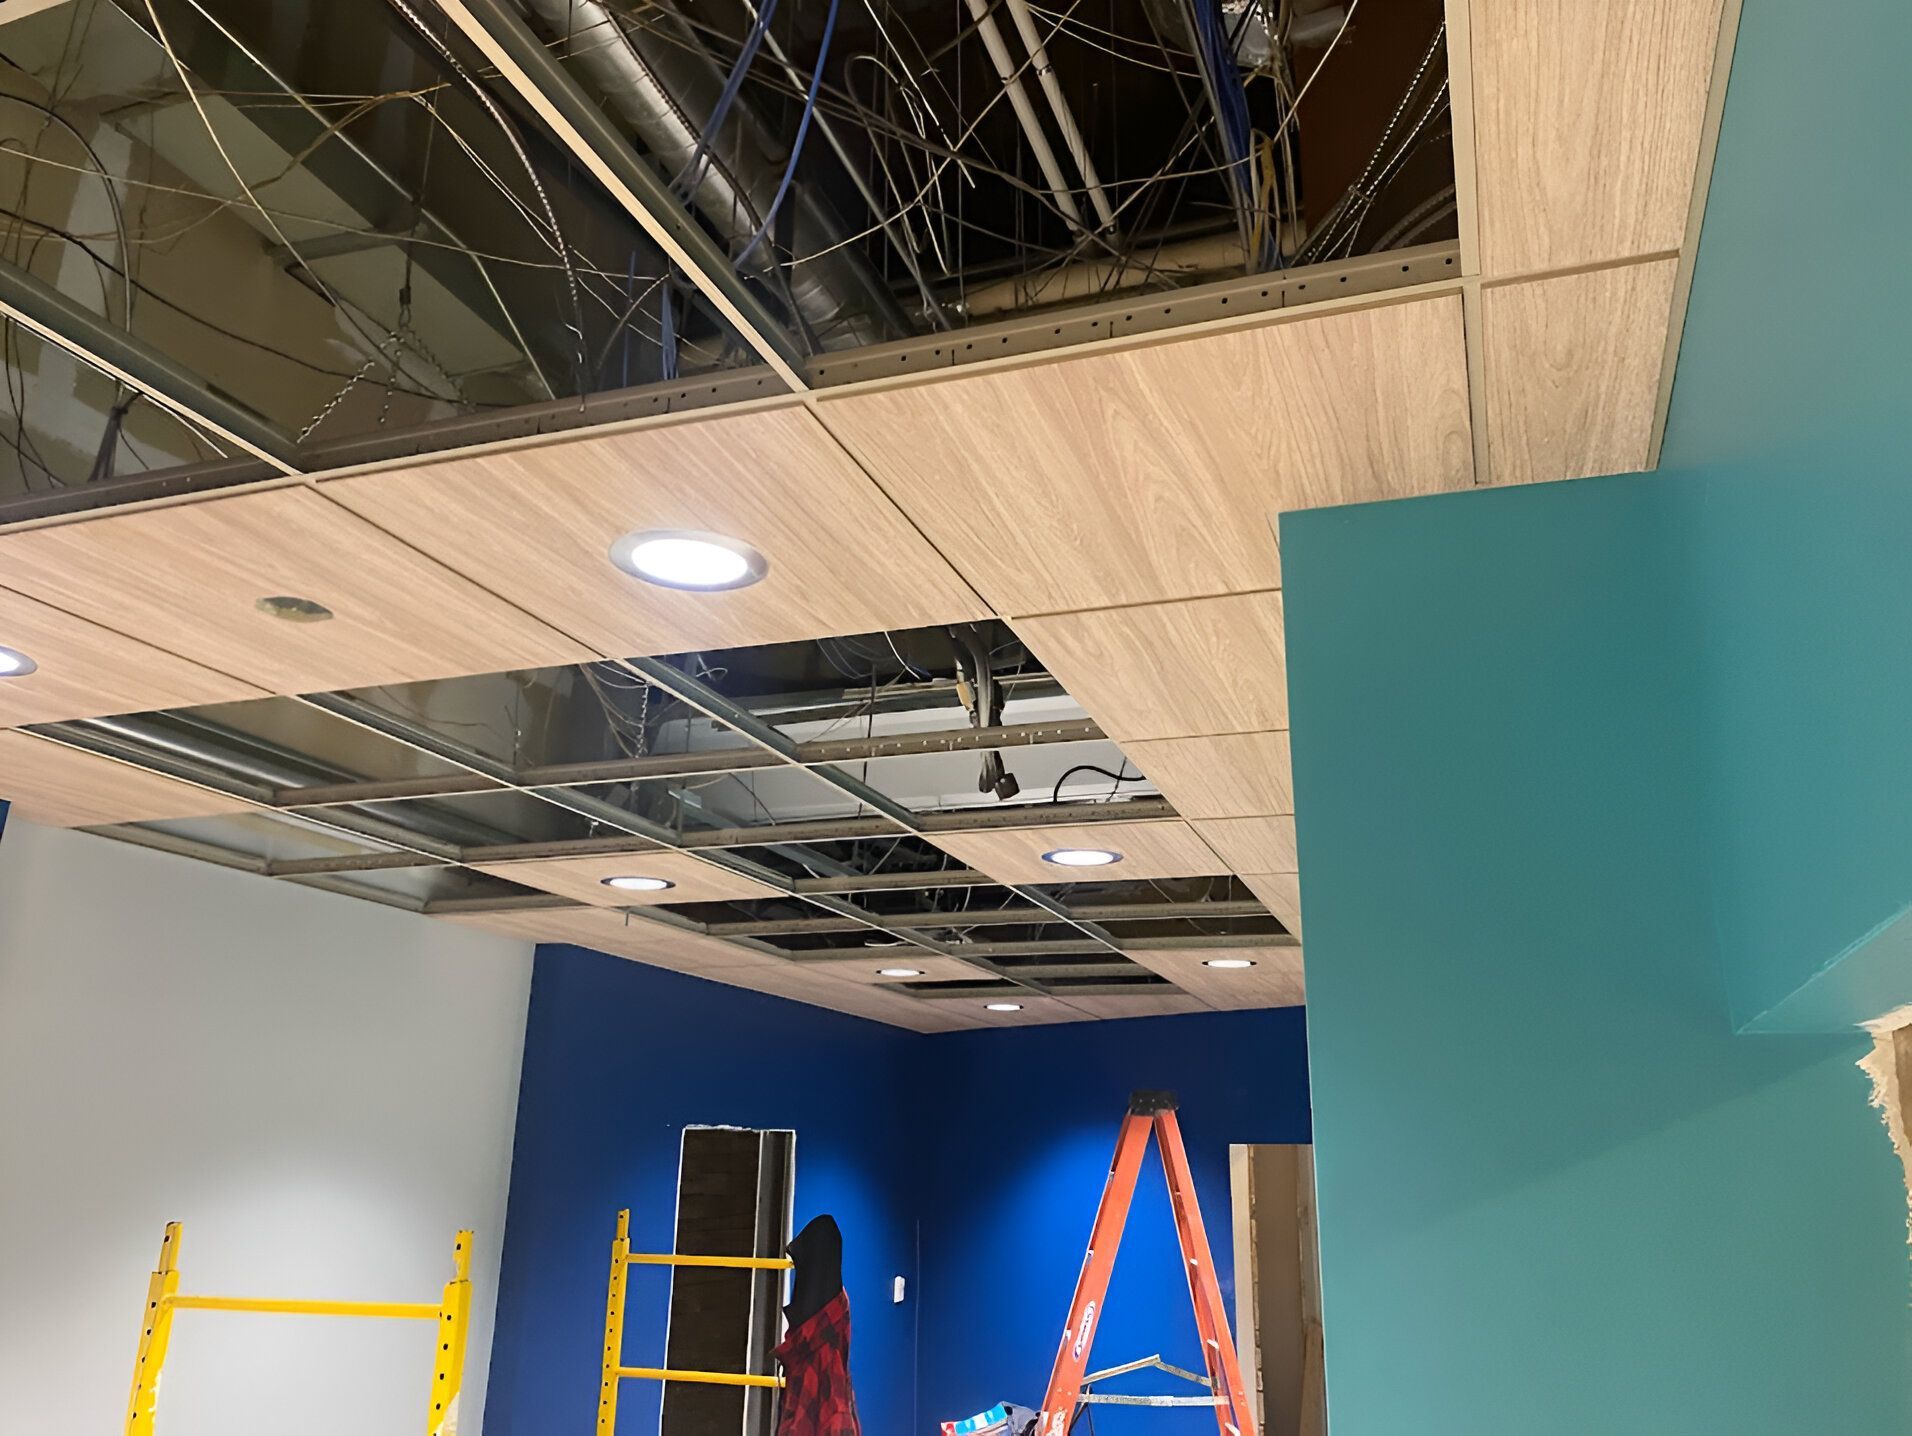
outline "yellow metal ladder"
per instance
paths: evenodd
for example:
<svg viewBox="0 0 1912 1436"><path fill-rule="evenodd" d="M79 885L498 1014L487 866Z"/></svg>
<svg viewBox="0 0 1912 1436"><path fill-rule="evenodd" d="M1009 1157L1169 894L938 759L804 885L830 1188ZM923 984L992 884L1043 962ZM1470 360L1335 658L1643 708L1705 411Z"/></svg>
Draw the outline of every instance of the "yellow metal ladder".
<svg viewBox="0 0 1912 1436"><path fill-rule="evenodd" d="M453 1276L437 1304L180 1295L178 1261L182 1224L175 1221L166 1225L157 1269L151 1274L125 1426L125 1436L153 1436L159 1381L169 1345L173 1314L180 1309L341 1317L428 1320L438 1327L426 1436L455 1436L470 1311L469 1260L472 1232L462 1229L455 1236Z"/></svg>
<svg viewBox="0 0 1912 1436"><path fill-rule="evenodd" d="M794 1264L789 1258L738 1257L641 1253L632 1253L629 1240L629 1209L618 1212L611 1257L597 1429L597 1436L615 1436L618 1384L623 1378L753 1387L783 1388L783 1377L750 1373L708 1372L622 1365L622 1342L628 1270L633 1265L723 1268L750 1270L790 1270Z"/></svg>

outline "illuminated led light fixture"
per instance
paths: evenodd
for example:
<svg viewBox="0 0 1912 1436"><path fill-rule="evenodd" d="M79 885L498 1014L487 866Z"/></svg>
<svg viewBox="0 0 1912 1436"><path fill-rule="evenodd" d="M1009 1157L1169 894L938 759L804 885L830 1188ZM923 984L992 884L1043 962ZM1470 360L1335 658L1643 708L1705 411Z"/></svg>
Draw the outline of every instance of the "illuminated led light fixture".
<svg viewBox="0 0 1912 1436"><path fill-rule="evenodd" d="M622 891L652 892L666 890L676 886L673 881L651 876L629 875L609 877L601 880L602 885Z"/></svg>
<svg viewBox="0 0 1912 1436"><path fill-rule="evenodd" d="M1216 958L1203 961L1203 965L1212 969L1233 970L1252 968L1255 964L1254 960L1242 958Z"/></svg>
<svg viewBox="0 0 1912 1436"><path fill-rule="evenodd" d="M643 580L663 587L692 591L720 591L748 586L764 578L769 561L751 546L719 534L683 530L648 530L626 534L613 545L609 556L619 568Z"/></svg>
<svg viewBox="0 0 1912 1436"><path fill-rule="evenodd" d="M0 679L14 677L23 677L37 670L37 664L32 658L17 650L0 645Z"/></svg>
<svg viewBox="0 0 1912 1436"><path fill-rule="evenodd" d="M986 1004L986 1010L1001 1013L1014 1012L1022 1010L1022 1005L1018 1003L1004 1002L993 1002Z"/></svg>
<svg viewBox="0 0 1912 1436"><path fill-rule="evenodd" d="M890 978L906 978L919 977L923 975L923 970L909 967L885 967L877 970L877 975Z"/></svg>
<svg viewBox="0 0 1912 1436"><path fill-rule="evenodd" d="M1122 854L1111 850L1084 848L1063 848L1042 854L1042 860L1047 863L1063 867L1084 868L1105 866L1122 861Z"/></svg>

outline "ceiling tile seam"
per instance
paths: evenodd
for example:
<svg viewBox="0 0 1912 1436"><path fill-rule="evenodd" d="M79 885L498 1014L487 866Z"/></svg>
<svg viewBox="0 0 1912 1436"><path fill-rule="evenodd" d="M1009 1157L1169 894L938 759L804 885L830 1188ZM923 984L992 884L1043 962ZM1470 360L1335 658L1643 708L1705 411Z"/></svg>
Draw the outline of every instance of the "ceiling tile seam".
<svg viewBox="0 0 1912 1436"><path fill-rule="evenodd" d="M1034 611L1002 615L1012 626L1017 622L1161 608L1236 598L1259 597L1283 592L1282 586L1262 586L1116 604L1069 609ZM1282 512L1303 512L1297 509Z"/></svg>
<svg viewBox="0 0 1912 1436"><path fill-rule="evenodd" d="M0 592L40 606L89 627L97 629L138 645L142 648L175 660L206 673L229 680L252 690L258 698L278 696L253 680L216 667L201 660L184 655L67 609L45 598L1 583ZM0 538L16 530L9 528L0 531ZM78 720L28 720L33 721L82 721Z"/></svg>
<svg viewBox="0 0 1912 1436"><path fill-rule="evenodd" d="M1564 265L1547 266L1464 277L1461 283L1478 285L1481 289L1493 289L1542 282L1641 266L1682 257L1684 248L1660 248L1617 257L1607 257Z"/></svg>
<svg viewBox="0 0 1912 1436"><path fill-rule="evenodd" d="M942 549L916 519L884 485L851 446L828 422L813 392L804 406L819 429L864 479L960 580L963 585L983 608L998 617L1003 616L995 603L983 595L975 578Z"/></svg>

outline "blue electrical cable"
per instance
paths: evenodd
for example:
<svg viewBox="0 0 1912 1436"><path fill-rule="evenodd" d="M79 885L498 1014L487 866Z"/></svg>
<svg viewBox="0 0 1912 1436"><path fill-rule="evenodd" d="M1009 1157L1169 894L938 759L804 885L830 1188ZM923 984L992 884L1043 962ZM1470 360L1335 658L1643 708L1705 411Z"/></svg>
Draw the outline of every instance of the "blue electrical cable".
<svg viewBox="0 0 1912 1436"><path fill-rule="evenodd" d="M831 0L815 66L801 119L792 146L789 160L773 200L757 232L735 262L740 268L769 231L792 182L815 107L839 8L839 0Z"/></svg>
<svg viewBox="0 0 1912 1436"><path fill-rule="evenodd" d="M692 172L708 160L707 149L711 141L720 131L741 90L746 73L766 35L778 0L765 0L713 107L707 126L699 137L692 156L673 181L673 187L687 196L703 176Z"/></svg>
<svg viewBox="0 0 1912 1436"><path fill-rule="evenodd" d="M670 284L667 278L660 289L660 365L663 378L674 381L678 376L678 351Z"/></svg>

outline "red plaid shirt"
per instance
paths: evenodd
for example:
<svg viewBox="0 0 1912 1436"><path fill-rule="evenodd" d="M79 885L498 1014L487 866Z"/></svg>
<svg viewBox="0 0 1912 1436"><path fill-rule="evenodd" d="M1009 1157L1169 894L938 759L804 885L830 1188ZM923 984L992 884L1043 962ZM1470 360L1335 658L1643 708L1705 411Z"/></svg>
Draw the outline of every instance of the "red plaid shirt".
<svg viewBox="0 0 1912 1436"><path fill-rule="evenodd" d="M777 1436L861 1436L848 1367L850 1320L847 1293L840 1291L830 1302L790 1331L772 1353L785 1370L786 1385L782 1394Z"/></svg>

